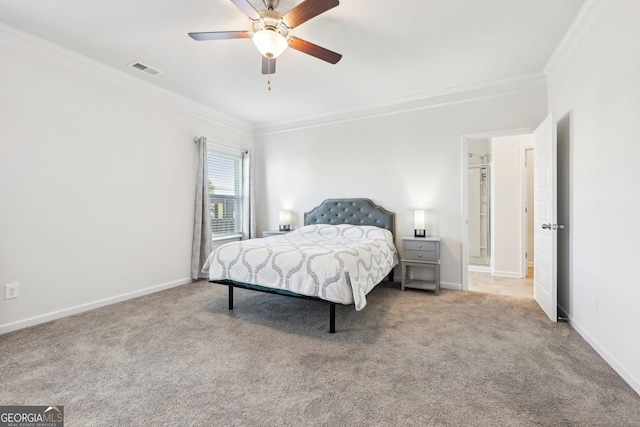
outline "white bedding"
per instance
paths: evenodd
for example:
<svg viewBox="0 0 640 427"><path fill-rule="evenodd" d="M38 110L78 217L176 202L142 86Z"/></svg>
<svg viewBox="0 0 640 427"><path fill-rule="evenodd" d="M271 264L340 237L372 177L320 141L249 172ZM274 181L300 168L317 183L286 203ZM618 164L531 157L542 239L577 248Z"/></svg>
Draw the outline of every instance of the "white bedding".
<svg viewBox="0 0 640 427"><path fill-rule="evenodd" d="M354 304L357 311L366 306L366 296L399 262L392 235L388 230L373 226L342 225L309 225L293 231L288 234L230 243L221 246L208 257L203 270L208 271L210 280L229 280L285 290L342 304Z"/></svg>

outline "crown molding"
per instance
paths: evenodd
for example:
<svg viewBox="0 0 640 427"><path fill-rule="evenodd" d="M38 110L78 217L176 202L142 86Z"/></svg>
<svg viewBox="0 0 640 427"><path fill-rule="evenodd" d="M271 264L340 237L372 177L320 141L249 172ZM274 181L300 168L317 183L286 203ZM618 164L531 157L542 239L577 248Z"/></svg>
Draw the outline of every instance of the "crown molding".
<svg viewBox="0 0 640 427"><path fill-rule="evenodd" d="M462 86L415 96L396 99L386 102L361 108L355 108L313 115L270 123L257 124L254 131L255 135L273 134L306 128L376 117L396 114L419 109L430 108L455 103L468 102L485 98L516 93L520 92L547 88L547 81L543 72L531 74L510 78Z"/></svg>
<svg viewBox="0 0 640 427"><path fill-rule="evenodd" d="M414 110L470 101L525 91L547 88L547 78L542 72L498 80L456 87L414 96L395 99L363 107L334 111L268 123L254 125L228 115L124 72L0 22L0 48L38 62L64 69L94 81L99 82L201 119L251 135L269 134L387 115L397 114ZM615 0L586 0L590 3L597 1L610 3Z"/></svg>
<svg viewBox="0 0 640 427"><path fill-rule="evenodd" d="M121 90L195 117L229 128L252 135L254 131L253 125L228 115L141 79L109 66L10 26L0 23L0 48L38 62L57 67Z"/></svg>
<svg viewBox="0 0 640 427"><path fill-rule="evenodd" d="M604 15L615 0L586 0L562 39L550 57L543 70L549 81L556 70L560 62L564 59L572 55L581 45Z"/></svg>

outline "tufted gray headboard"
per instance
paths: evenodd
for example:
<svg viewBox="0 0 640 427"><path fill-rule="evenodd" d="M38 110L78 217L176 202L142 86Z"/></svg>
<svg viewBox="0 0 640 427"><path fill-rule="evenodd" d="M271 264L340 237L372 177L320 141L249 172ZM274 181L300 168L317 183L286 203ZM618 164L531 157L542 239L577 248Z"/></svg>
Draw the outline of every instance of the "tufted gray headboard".
<svg viewBox="0 0 640 427"><path fill-rule="evenodd" d="M336 225L341 224L364 225L369 225L376 226L390 230L394 235L395 214L373 203L371 200L363 198L354 198L350 199L328 199L322 202L319 206L304 214L304 225L319 224L331 224Z"/></svg>

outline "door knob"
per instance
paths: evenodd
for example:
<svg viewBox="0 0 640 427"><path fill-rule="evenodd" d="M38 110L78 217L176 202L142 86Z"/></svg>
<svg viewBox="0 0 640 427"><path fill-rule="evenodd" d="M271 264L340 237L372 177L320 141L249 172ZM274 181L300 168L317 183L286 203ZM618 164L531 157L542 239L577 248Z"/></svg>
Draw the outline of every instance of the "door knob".
<svg viewBox="0 0 640 427"><path fill-rule="evenodd" d="M549 223L550 224L542 224L542 229L551 229L552 227L553 226Z"/></svg>

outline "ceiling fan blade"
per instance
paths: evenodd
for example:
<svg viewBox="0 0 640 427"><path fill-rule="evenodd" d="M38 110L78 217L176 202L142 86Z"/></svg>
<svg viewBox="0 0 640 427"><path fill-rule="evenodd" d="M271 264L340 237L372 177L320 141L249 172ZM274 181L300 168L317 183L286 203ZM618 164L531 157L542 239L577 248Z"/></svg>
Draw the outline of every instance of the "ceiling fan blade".
<svg viewBox="0 0 640 427"><path fill-rule="evenodd" d="M250 4L248 0L231 0L233 4L241 10L245 15L251 19L255 20L261 18L261 16L257 10Z"/></svg>
<svg viewBox="0 0 640 427"><path fill-rule="evenodd" d="M306 0L295 7L285 14L284 14L282 18L284 22L289 28L293 28L339 5L339 0Z"/></svg>
<svg viewBox="0 0 640 427"><path fill-rule="evenodd" d="M330 63L335 65L342 57L342 55L319 46L301 39L295 37L291 37L290 43L290 47L294 49Z"/></svg>
<svg viewBox="0 0 640 427"><path fill-rule="evenodd" d="M187 33L191 38L198 41L219 40L227 39L250 38L251 34L247 31L222 31L218 32L203 32Z"/></svg>
<svg viewBox="0 0 640 427"><path fill-rule="evenodd" d="M274 74L276 70L276 58L267 59L269 58L266 58L268 57L262 56L262 74Z"/></svg>

